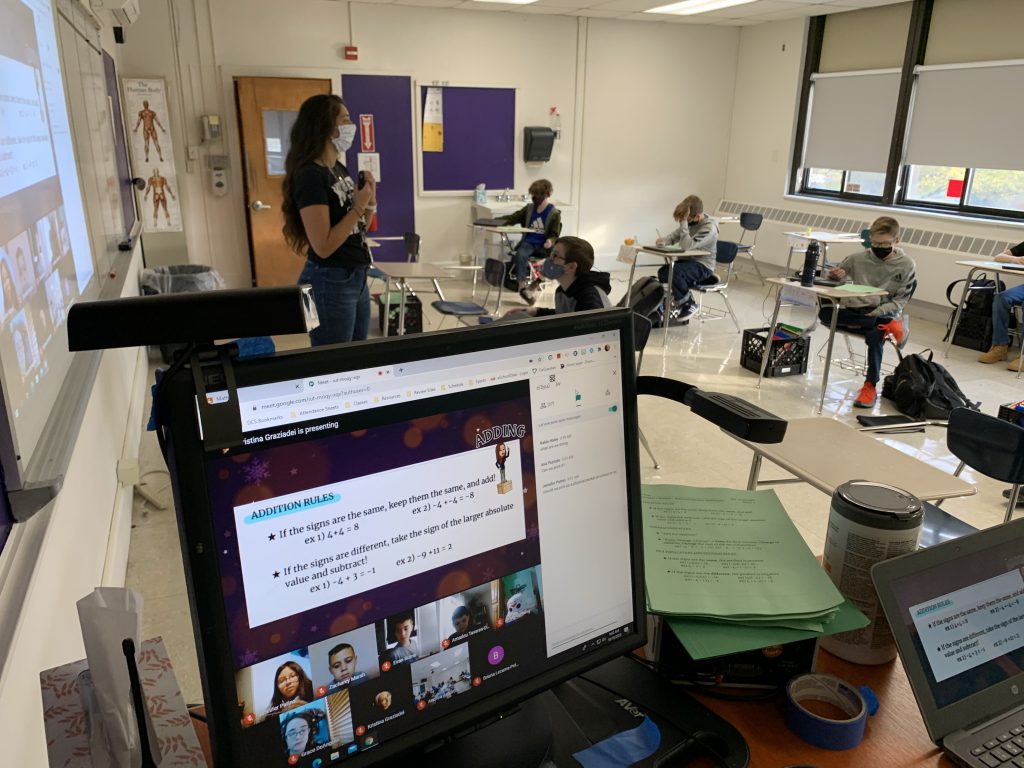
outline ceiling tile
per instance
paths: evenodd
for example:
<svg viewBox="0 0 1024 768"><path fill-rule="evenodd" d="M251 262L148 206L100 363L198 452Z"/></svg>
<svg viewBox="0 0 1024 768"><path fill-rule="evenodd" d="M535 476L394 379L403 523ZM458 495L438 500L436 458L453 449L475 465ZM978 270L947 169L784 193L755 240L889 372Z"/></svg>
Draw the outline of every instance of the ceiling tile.
<svg viewBox="0 0 1024 768"><path fill-rule="evenodd" d="M603 10L591 8L587 8L568 14L575 16L580 16L594 18L622 18L627 12L617 11Z"/></svg>
<svg viewBox="0 0 1024 768"><path fill-rule="evenodd" d="M424 7L438 7L449 8L458 6L463 0L394 0L394 4L398 5Z"/></svg>
<svg viewBox="0 0 1024 768"><path fill-rule="evenodd" d="M578 10L579 2L576 8L553 7L549 6L542 6L538 3L523 6L517 11L526 14L539 15L569 15L574 10Z"/></svg>
<svg viewBox="0 0 1024 768"><path fill-rule="evenodd" d="M528 6L522 6L523 9L541 7L570 9L571 10L578 10L589 6L597 0L537 0L539 1Z"/></svg>
<svg viewBox="0 0 1024 768"><path fill-rule="evenodd" d="M613 10L625 12L640 12L664 3L660 0L606 0L588 6L589 8L601 10Z"/></svg>

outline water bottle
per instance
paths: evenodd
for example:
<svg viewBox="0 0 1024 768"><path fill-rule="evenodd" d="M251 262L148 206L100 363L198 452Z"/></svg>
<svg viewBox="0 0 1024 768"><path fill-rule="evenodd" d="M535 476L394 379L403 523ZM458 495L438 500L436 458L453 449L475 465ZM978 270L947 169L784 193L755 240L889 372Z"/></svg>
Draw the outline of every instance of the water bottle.
<svg viewBox="0 0 1024 768"><path fill-rule="evenodd" d="M813 286L817 264L820 254L820 246L817 241L813 240L808 243L805 253L804 262L800 281L802 286Z"/></svg>

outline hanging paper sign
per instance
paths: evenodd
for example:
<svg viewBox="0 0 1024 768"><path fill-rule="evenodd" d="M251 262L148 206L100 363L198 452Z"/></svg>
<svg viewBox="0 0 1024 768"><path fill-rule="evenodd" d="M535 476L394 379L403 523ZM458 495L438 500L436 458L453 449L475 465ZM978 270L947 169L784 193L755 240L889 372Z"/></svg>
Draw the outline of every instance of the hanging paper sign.
<svg viewBox="0 0 1024 768"><path fill-rule="evenodd" d="M361 144L361 152L376 152L375 142L374 116L371 114L360 114L359 117Z"/></svg>
<svg viewBox="0 0 1024 768"><path fill-rule="evenodd" d="M442 89L438 87L428 87L427 91L423 116L423 131L422 142L423 152L443 152L443 112Z"/></svg>

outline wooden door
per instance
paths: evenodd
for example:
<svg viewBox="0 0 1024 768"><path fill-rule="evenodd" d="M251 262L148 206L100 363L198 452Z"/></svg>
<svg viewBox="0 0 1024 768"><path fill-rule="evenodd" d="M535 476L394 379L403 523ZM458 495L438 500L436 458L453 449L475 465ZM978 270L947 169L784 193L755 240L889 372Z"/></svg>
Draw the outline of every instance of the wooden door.
<svg viewBox="0 0 1024 768"><path fill-rule="evenodd" d="M321 79L239 77L234 79L244 164L245 196L253 285L261 287L295 284L302 268L305 257L292 251L285 242L282 231L283 223L281 209L284 163L289 147L288 136L300 105L312 95L331 92L331 80Z"/></svg>

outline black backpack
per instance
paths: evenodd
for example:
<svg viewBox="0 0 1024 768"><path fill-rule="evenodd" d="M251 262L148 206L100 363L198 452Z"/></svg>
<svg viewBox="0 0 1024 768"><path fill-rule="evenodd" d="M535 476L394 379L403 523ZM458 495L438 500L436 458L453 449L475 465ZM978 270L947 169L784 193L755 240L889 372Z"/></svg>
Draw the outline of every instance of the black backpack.
<svg viewBox="0 0 1024 768"><path fill-rule="evenodd" d="M660 307L664 296L664 286L653 276L645 276L636 281L619 301L617 306L630 308L635 313L648 318L656 325L660 323L661 317Z"/></svg>
<svg viewBox="0 0 1024 768"><path fill-rule="evenodd" d="M949 317L943 341L947 340L952 332L954 345L981 351L987 350L991 345L992 326L991 321L992 306L995 294L1006 290L1005 284L997 278L993 281L983 272L979 277L971 281L961 309L961 317L956 329L951 329L959 299L954 300L953 295L962 291L961 284L966 282L966 278L955 281L947 285L946 298L954 308Z"/></svg>
<svg viewBox="0 0 1024 768"><path fill-rule="evenodd" d="M900 412L913 418L941 420L947 419L951 410L962 407L978 410L980 403L971 402L962 391L946 368L933 361L932 350L924 350L921 354L900 355L900 361L893 373L884 378L882 396L893 401Z"/></svg>

